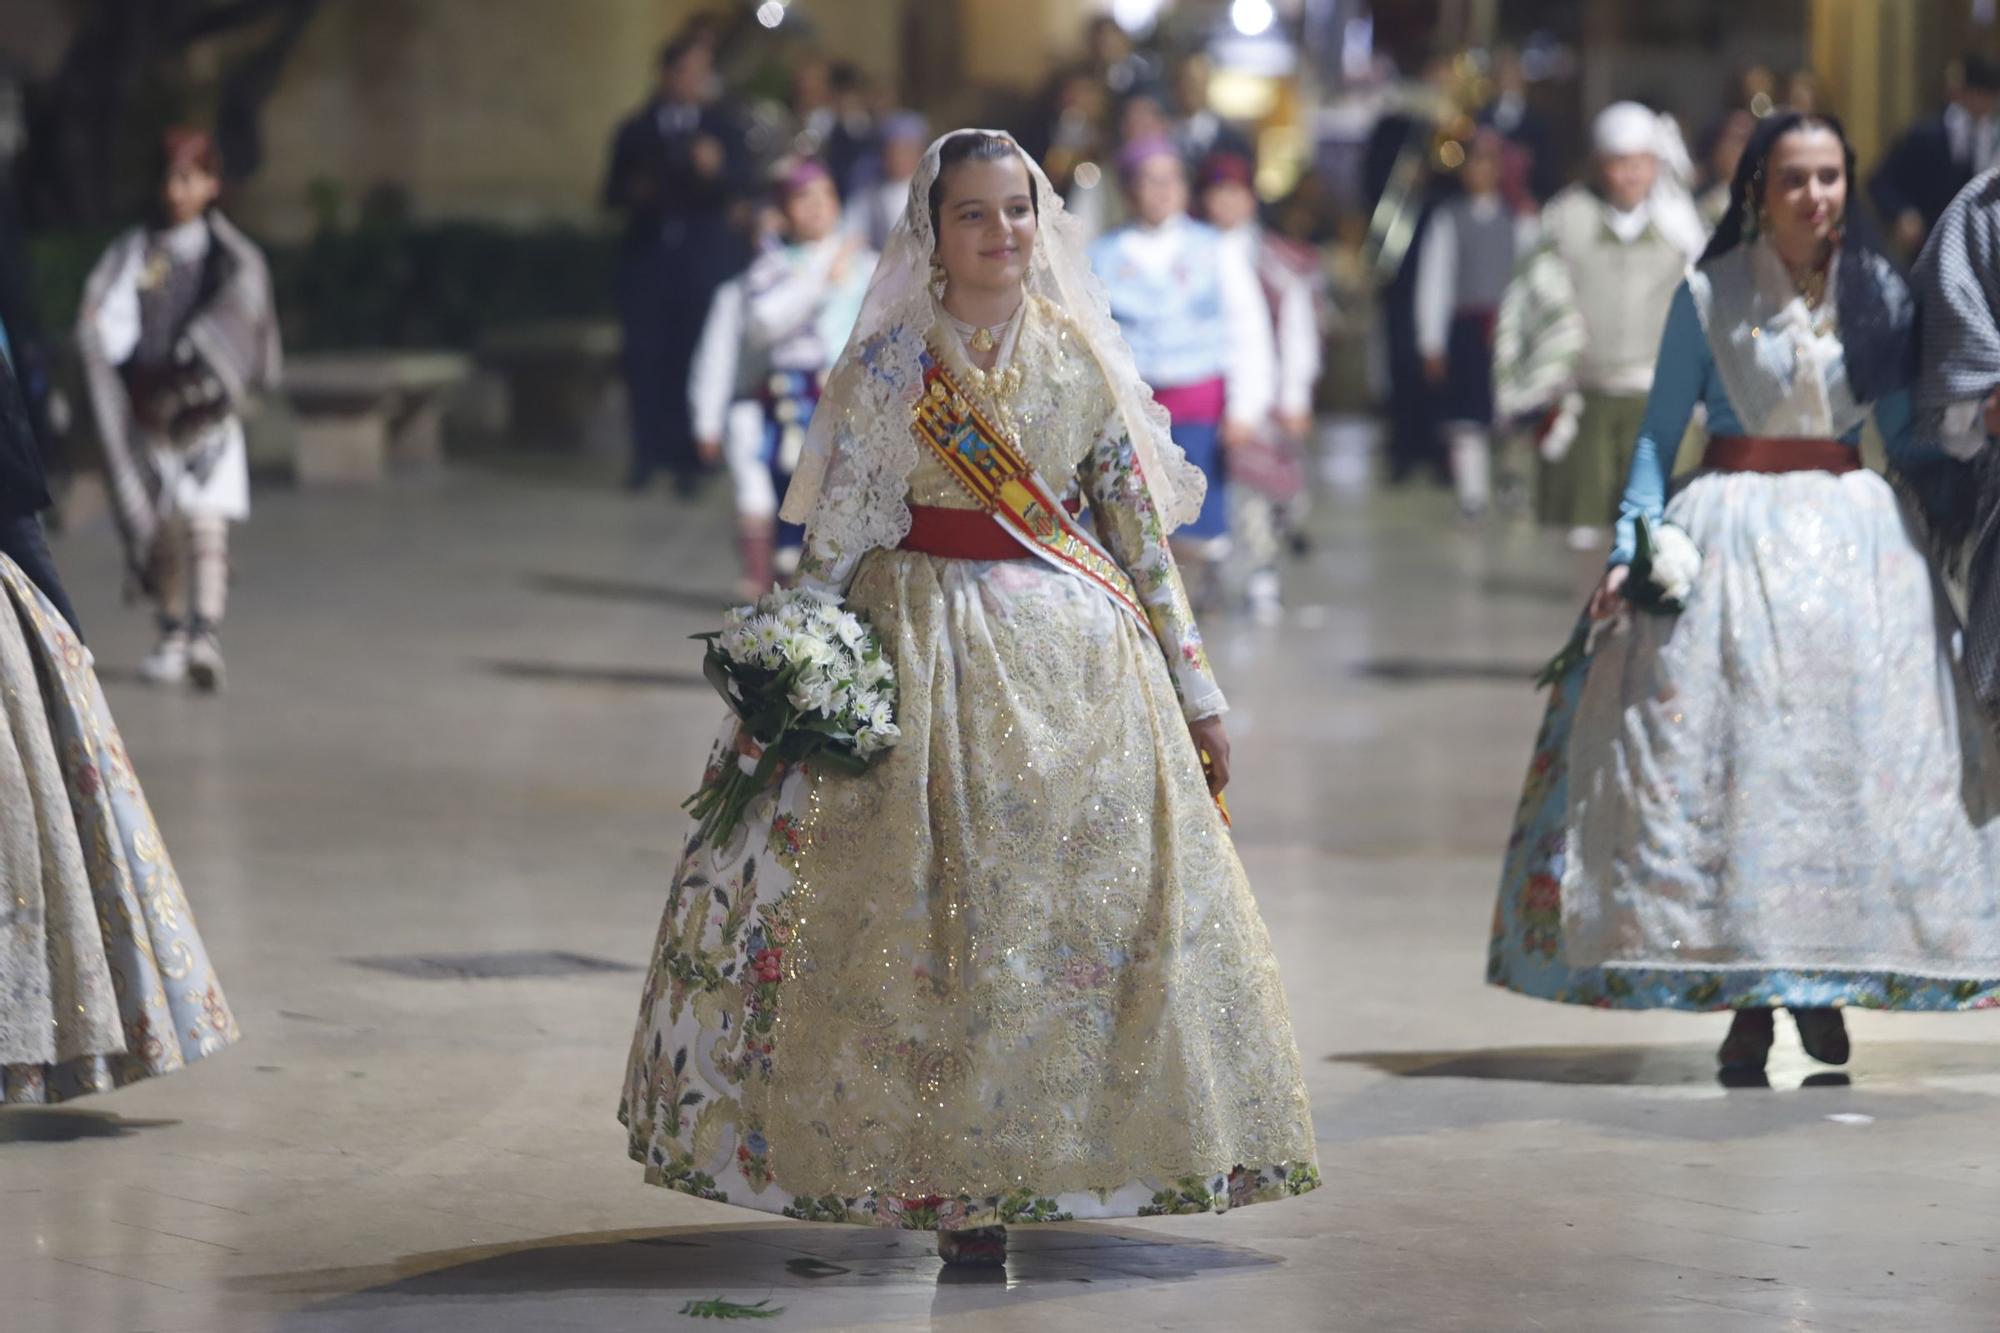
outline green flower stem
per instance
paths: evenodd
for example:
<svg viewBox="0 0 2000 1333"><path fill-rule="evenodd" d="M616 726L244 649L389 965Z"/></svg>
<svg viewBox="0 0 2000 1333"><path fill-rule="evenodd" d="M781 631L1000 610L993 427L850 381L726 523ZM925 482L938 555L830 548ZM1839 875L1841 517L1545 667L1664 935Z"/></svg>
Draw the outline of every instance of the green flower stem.
<svg viewBox="0 0 2000 1333"><path fill-rule="evenodd" d="M680 1310L680 1315L697 1318L732 1319L766 1319L778 1317L784 1313L785 1307L770 1307L770 1297L748 1306L721 1298L713 1298L705 1301L689 1301Z"/></svg>
<svg viewBox="0 0 2000 1333"><path fill-rule="evenodd" d="M1578 625L1571 638L1541 670L1535 678L1534 687L1538 690L1551 686L1565 676L1574 665L1586 655L1591 627L1590 621L1582 621Z"/></svg>

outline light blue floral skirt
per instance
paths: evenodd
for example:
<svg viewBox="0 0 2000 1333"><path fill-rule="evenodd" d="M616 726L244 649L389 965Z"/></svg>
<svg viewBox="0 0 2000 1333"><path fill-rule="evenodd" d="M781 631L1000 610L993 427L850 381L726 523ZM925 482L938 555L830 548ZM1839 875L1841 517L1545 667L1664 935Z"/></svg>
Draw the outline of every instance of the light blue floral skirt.
<svg viewBox="0 0 2000 1333"><path fill-rule="evenodd" d="M238 1040L238 1027L216 979L190 908L95 676L88 651L44 596L9 559L0 557L0 781L7 804L0 814L0 1103L56 1103L179 1069Z"/></svg>
<svg viewBox="0 0 2000 1333"><path fill-rule="evenodd" d="M1507 849L1489 949L1487 982L1535 998L1602 1008L1712 1010L1761 1007L1828 1007L1842 1005L1889 1009L1943 1011L2000 1007L2000 980L1943 980L1887 973L1840 971L1649 970L1569 966L1563 947L1561 889L1565 855L1569 733L1589 663L1587 659L1573 666L1552 688Z"/></svg>
<svg viewBox="0 0 2000 1333"><path fill-rule="evenodd" d="M1971 718L1950 641L1956 623L1882 478L1871 473L1709 474L1691 480L1666 511L1704 553L1702 571L1682 616L1641 616L1604 639L1554 683L1505 856L1487 968L1488 982L1532 997L1599 1007L1688 1009L1841 1006L1940 1011L2000 1006L2000 976L1987 976L2000 914L2000 751Z"/></svg>

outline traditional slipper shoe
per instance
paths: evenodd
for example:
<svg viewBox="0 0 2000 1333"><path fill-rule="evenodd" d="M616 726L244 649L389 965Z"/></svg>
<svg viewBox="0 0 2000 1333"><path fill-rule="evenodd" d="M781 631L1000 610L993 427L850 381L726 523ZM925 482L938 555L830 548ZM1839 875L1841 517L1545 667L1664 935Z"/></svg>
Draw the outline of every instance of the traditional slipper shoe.
<svg viewBox="0 0 2000 1333"><path fill-rule="evenodd" d="M1791 1009L1802 1045L1809 1056L1822 1063L1836 1066L1847 1064L1852 1050L1841 1010L1836 1008Z"/></svg>
<svg viewBox="0 0 2000 1333"><path fill-rule="evenodd" d="M1767 1008L1737 1009L1728 1034L1718 1051L1718 1064L1727 1071L1763 1070L1774 1039L1774 1012Z"/></svg>

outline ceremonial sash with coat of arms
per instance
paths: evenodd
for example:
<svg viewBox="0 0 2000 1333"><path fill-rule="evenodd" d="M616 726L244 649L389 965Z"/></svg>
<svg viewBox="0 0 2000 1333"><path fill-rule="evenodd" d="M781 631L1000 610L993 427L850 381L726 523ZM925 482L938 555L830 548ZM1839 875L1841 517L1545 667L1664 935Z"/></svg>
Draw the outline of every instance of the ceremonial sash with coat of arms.
<svg viewBox="0 0 2000 1333"><path fill-rule="evenodd" d="M1033 466L963 390L938 358L927 358L924 392L915 410L913 430L989 517L1033 555L1058 568L1094 583L1136 619L1149 636L1155 632L1128 575L1066 508Z"/></svg>

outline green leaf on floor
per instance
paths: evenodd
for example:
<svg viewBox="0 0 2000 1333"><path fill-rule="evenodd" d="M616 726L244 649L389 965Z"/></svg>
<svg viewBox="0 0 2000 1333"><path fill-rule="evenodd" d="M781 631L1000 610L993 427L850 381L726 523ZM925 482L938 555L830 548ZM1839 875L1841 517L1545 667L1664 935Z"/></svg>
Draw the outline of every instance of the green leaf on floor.
<svg viewBox="0 0 2000 1333"><path fill-rule="evenodd" d="M749 1306L718 1298L703 1301L691 1301L685 1304L679 1312L684 1316L699 1318L732 1319L763 1319L776 1318L784 1312L784 1307L768 1308L770 1297Z"/></svg>

